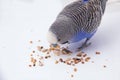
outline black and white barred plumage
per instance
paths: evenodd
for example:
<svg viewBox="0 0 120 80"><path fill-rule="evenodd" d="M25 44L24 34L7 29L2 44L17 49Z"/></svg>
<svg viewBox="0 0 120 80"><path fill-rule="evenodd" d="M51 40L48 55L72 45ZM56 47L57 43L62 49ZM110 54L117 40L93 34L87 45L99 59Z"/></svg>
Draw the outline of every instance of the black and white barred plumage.
<svg viewBox="0 0 120 80"><path fill-rule="evenodd" d="M79 29L83 29L87 32L90 32L96 29L99 25L101 21L102 16L104 13L106 2L106 0L89 0L87 1L77 1L65 7L62 12L58 15L58 17L62 15L66 16L72 19L75 24L79 27L82 27Z"/></svg>
<svg viewBox="0 0 120 80"><path fill-rule="evenodd" d="M56 41L61 43L65 43L63 42L73 40L75 41L78 41L80 38L80 40L84 38L90 38L96 31L100 24L102 17L102 16L104 13L107 0L79 0L77 1L72 3L68 5L60 12L55 21L50 28L49 31L52 32L52 38L54 33L54 37L56 37ZM74 39L71 38L76 38ZM75 40L76 39L78 40Z"/></svg>

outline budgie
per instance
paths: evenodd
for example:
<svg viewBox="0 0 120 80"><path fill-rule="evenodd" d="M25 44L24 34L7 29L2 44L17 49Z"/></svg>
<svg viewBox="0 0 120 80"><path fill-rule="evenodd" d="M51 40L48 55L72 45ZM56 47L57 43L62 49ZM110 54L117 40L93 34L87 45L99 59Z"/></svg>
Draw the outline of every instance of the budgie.
<svg viewBox="0 0 120 80"><path fill-rule="evenodd" d="M104 13L107 1L108 0L79 0L77 1L76 1L66 6L58 15L55 21L54 22L50 27L47 34L47 38L49 43L54 45L58 44L73 43L80 41L84 39L85 39L84 43L77 49L81 49L88 46L89 45L91 44L87 42L91 39L91 38L96 32L100 24L102 17Z"/></svg>

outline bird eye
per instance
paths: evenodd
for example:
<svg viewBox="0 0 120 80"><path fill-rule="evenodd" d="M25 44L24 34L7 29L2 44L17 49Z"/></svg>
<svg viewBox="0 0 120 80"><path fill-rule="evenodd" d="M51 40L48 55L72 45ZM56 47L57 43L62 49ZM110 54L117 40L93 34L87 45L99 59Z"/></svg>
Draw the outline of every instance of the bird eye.
<svg viewBox="0 0 120 80"><path fill-rule="evenodd" d="M61 39L58 39L59 42Z"/></svg>
<svg viewBox="0 0 120 80"><path fill-rule="evenodd" d="M61 44L64 44L68 43L70 42L66 41Z"/></svg>

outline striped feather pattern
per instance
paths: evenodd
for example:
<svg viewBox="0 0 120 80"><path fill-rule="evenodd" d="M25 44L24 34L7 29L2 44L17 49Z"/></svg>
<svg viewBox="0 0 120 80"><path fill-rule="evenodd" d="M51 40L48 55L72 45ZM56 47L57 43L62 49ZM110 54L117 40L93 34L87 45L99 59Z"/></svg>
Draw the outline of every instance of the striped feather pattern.
<svg viewBox="0 0 120 80"><path fill-rule="evenodd" d="M76 33L80 31L80 30L84 30L86 32L91 32L97 29L100 24L102 16L104 12L106 3L106 0L89 0L85 2L83 1L77 1L65 7L62 12L57 16L59 17L61 15L67 16L67 17L71 18L71 19L74 23L76 25L75 27L74 25L74 29ZM69 26L72 27L73 27L73 26Z"/></svg>

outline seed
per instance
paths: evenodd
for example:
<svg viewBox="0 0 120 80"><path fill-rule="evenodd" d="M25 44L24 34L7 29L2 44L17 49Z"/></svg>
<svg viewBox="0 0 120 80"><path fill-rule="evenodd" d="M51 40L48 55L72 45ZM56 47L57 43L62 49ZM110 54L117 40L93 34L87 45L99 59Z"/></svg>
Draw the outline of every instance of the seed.
<svg viewBox="0 0 120 80"><path fill-rule="evenodd" d="M86 57L87 55L88 54L83 54L83 57Z"/></svg>
<svg viewBox="0 0 120 80"><path fill-rule="evenodd" d="M75 56L81 57L82 55L81 51L80 53L79 53Z"/></svg>
<svg viewBox="0 0 120 80"><path fill-rule="evenodd" d="M36 66L35 62L33 65L34 66Z"/></svg>
<svg viewBox="0 0 120 80"><path fill-rule="evenodd" d="M48 51L48 49L43 49L42 52L44 53Z"/></svg>
<svg viewBox="0 0 120 80"><path fill-rule="evenodd" d="M45 60L46 59L49 57L45 56Z"/></svg>
<svg viewBox="0 0 120 80"><path fill-rule="evenodd" d="M77 68L74 68L74 72L77 72Z"/></svg>
<svg viewBox="0 0 120 80"><path fill-rule="evenodd" d="M46 53L49 54L49 52Z"/></svg>
<svg viewBox="0 0 120 80"><path fill-rule="evenodd" d="M82 61L81 60L80 58L79 58L73 58L74 63L77 64Z"/></svg>
<svg viewBox="0 0 120 80"><path fill-rule="evenodd" d="M38 61L32 57L31 56L31 61L32 63L36 63Z"/></svg>
<svg viewBox="0 0 120 80"><path fill-rule="evenodd" d="M51 57L52 56L49 55L45 56L45 59L47 59Z"/></svg>
<svg viewBox="0 0 120 80"><path fill-rule="evenodd" d="M67 65L71 65L71 63L67 62L66 63Z"/></svg>
<svg viewBox="0 0 120 80"><path fill-rule="evenodd" d="M102 66L105 68L108 66L104 65Z"/></svg>
<svg viewBox="0 0 120 80"><path fill-rule="evenodd" d="M30 44L34 43L32 42L34 41L30 41Z"/></svg>
<svg viewBox="0 0 120 80"><path fill-rule="evenodd" d="M41 51L43 48L43 46L37 46L38 51Z"/></svg>
<svg viewBox="0 0 120 80"><path fill-rule="evenodd" d="M71 78L75 77L73 76L75 75L71 74Z"/></svg>
<svg viewBox="0 0 120 80"><path fill-rule="evenodd" d="M101 53L97 51L96 54L100 55L99 54Z"/></svg>
<svg viewBox="0 0 120 80"><path fill-rule="evenodd" d="M53 53L58 56L60 56L61 52L60 54L60 50L54 50Z"/></svg>
<svg viewBox="0 0 120 80"><path fill-rule="evenodd" d="M72 66L75 66L75 64L72 64Z"/></svg>
<svg viewBox="0 0 120 80"><path fill-rule="evenodd" d="M32 65L29 65L29 67L32 67Z"/></svg>
<svg viewBox="0 0 120 80"><path fill-rule="evenodd" d="M63 59L61 58L58 60L61 62L63 62Z"/></svg>
<svg viewBox="0 0 120 80"><path fill-rule="evenodd" d="M82 61L84 61L84 59L82 58L79 59Z"/></svg>
<svg viewBox="0 0 120 80"><path fill-rule="evenodd" d="M32 52L35 53L35 51Z"/></svg>
<svg viewBox="0 0 120 80"><path fill-rule="evenodd" d="M33 54L30 54L30 56L33 56Z"/></svg>
<svg viewBox="0 0 120 80"><path fill-rule="evenodd" d="M31 58L31 62L33 62L34 58L32 56Z"/></svg>
<svg viewBox="0 0 120 80"><path fill-rule="evenodd" d="M88 62L90 59L90 57L88 57L84 59L86 60L84 61Z"/></svg>
<svg viewBox="0 0 120 80"><path fill-rule="evenodd" d="M67 62L71 60L71 58L68 58L64 61L68 61Z"/></svg>
<svg viewBox="0 0 120 80"><path fill-rule="evenodd" d="M58 64L60 62L56 60L55 63L56 64Z"/></svg>
<svg viewBox="0 0 120 80"><path fill-rule="evenodd" d="M62 51L63 54L71 54L72 52L71 51L66 49L67 48L63 48Z"/></svg>
<svg viewBox="0 0 120 80"><path fill-rule="evenodd" d="M83 64L86 63L82 61L81 63Z"/></svg>

